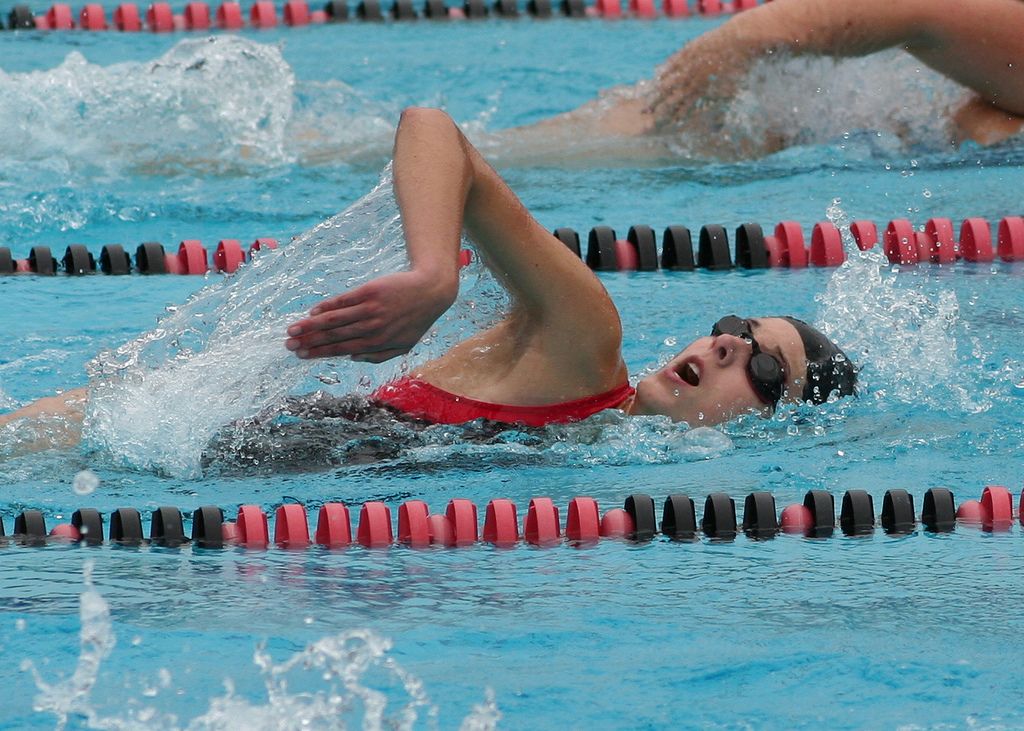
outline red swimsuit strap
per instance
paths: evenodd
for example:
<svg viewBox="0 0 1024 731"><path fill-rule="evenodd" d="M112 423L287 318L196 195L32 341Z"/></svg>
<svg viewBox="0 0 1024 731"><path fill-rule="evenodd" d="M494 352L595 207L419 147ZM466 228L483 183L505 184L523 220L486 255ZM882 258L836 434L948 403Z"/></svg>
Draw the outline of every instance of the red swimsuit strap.
<svg viewBox="0 0 1024 731"><path fill-rule="evenodd" d="M489 403L451 393L417 378L407 376L382 386L370 396L371 400L395 409L410 417L440 424L458 424L482 418L492 421L537 426L578 421L606 409L618 407L635 392L628 382L607 392L567 402L536 406L524 406Z"/></svg>

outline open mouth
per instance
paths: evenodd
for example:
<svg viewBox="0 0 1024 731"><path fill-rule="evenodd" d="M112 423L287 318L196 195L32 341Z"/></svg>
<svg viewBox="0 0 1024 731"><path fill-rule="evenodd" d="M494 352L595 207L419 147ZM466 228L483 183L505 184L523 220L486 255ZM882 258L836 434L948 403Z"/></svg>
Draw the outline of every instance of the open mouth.
<svg viewBox="0 0 1024 731"><path fill-rule="evenodd" d="M696 364L692 362L685 362L677 371L677 373L683 381L692 386L698 386L700 382L700 371Z"/></svg>

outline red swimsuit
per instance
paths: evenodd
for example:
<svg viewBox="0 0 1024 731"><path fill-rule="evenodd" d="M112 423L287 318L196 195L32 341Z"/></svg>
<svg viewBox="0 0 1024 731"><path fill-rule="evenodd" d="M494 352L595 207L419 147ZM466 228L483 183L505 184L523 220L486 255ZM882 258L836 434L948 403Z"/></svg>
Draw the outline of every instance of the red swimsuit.
<svg viewBox="0 0 1024 731"><path fill-rule="evenodd" d="M603 410L618 407L635 392L628 382L608 392L562 403L537 406L520 406L489 403L454 394L419 379L407 376L382 386L371 395L370 400L390 407L410 417L439 424L458 424L482 418L492 421L533 426L579 421Z"/></svg>

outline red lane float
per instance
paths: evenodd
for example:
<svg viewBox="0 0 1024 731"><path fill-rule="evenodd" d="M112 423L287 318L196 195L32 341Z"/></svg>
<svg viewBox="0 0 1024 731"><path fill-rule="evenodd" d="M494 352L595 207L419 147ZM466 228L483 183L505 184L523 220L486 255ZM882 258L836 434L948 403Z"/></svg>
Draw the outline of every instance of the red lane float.
<svg viewBox="0 0 1024 731"><path fill-rule="evenodd" d="M625 538L635 533L636 528L633 519L626 510L619 508L608 510L601 519L600 528L600 536L612 538Z"/></svg>
<svg viewBox="0 0 1024 731"><path fill-rule="evenodd" d="M66 540L70 542L76 542L80 541L82 537L80 531L74 526L70 524L58 524L48 532L50 537Z"/></svg>
<svg viewBox="0 0 1024 731"><path fill-rule="evenodd" d="M274 250L278 248L278 242L276 239L268 238L257 238L250 246L248 251L250 259L258 252L265 248L270 250Z"/></svg>
<svg viewBox="0 0 1024 731"><path fill-rule="evenodd" d="M267 516L257 505L244 505L239 508L236 520L237 538L238 543L247 547L258 548L266 548L269 544L269 526Z"/></svg>
<svg viewBox="0 0 1024 731"><path fill-rule="evenodd" d="M441 514L432 514L428 516L428 525L430 540L431 544L447 546L454 545L454 532L451 524L446 516Z"/></svg>
<svg viewBox="0 0 1024 731"><path fill-rule="evenodd" d="M204 2L190 2L185 7L183 16L186 30L205 31L211 29L211 17L210 8L208 4Z"/></svg>
<svg viewBox="0 0 1024 731"><path fill-rule="evenodd" d="M687 0L662 0L662 11L665 16L672 18L688 17L690 13L688 2Z"/></svg>
<svg viewBox="0 0 1024 731"><path fill-rule="evenodd" d="M813 227L810 251L810 262L819 267L834 267L839 266L845 262L846 258L842 243L842 237L837 227L830 222L819 222Z"/></svg>
<svg viewBox="0 0 1024 731"><path fill-rule="evenodd" d="M866 251L874 247L878 242L878 234L876 225L871 221L859 220L853 222L849 228L856 244L861 251Z"/></svg>
<svg viewBox="0 0 1024 731"><path fill-rule="evenodd" d="M400 506L398 516L398 542L407 544L414 547L426 546L430 544L429 510L425 502L418 500L410 500Z"/></svg>
<svg viewBox="0 0 1024 731"><path fill-rule="evenodd" d="M550 498L539 497L531 499L523 529L524 539L529 543L535 545L544 545L558 541L560 537L560 526L558 510Z"/></svg>
<svg viewBox="0 0 1024 731"><path fill-rule="evenodd" d="M1008 489L1002 486L989 485L984 488L980 502L981 510L981 520L983 528L987 531L1004 531L1009 529L1012 523L1013 516L1012 503L1012 497Z"/></svg>
<svg viewBox="0 0 1024 731"><path fill-rule="evenodd" d="M476 505L469 500L456 498L450 501L446 510L446 517L452 527L454 546L460 546L470 545L478 540L478 517Z"/></svg>
<svg viewBox="0 0 1024 731"><path fill-rule="evenodd" d="M808 254L805 246L803 232L799 223L792 221L783 221L776 225L774 234L781 244L782 250L782 265L791 268L806 268L808 261Z"/></svg>
<svg viewBox="0 0 1024 731"><path fill-rule="evenodd" d="M307 548L310 544L310 540L307 516L303 506L296 504L286 504L278 507L275 517L274 543L284 548Z"/></svg>
<svg viewBox="0 0 1024 731"><path fill-rule="evenodd" d="M253 27L263 29L276 27L277 23L276 7L268 0L259 0L250 7L250 23Z"/></svg>
<svg viewBox="0 0 1024 731"><path fill-rule="evenodd" d="M646 19L652 19L658 16L654 0L629 0L629 12L636 17Z"/></svg>
<svg viewBox="0 0 1024 731"><path fill-rule="evenodd" d="M113 16L114 25L119 31L128 32L138 32L142 30L142 25L139 10L137 5L133 3L125 3L118 6L115 10Z"/></svg>
<svg viewBox="0 0 1024 731"><path fill-rule="evenodd" d="M240 3L230 1L222 2L218 9L216 15L216 22L218 27L225 30L237 30L243 28L242 11Z"/></svg>
<svg viewBox="0 0 1024 731"><path fill-rule="evenodd" d="M614 248L617 271L636 271L639 267L639 256L635 247L629 242L625 240L615 240Z"/></svg>
<svg viewBox="0 0 1024 731"><path fill-rule="evenodd" d="M911 264L919 262L916 235L911 223L905 219L898 219L890 221L884 233L884 253L892 264Z"/></svg>
<svg viewBox="0 0 1024 731"><path fill-rule="evenodd" d="M390 545L393 541L393 535L390 510L383 502L368 502L363 504L360 513L357 535L358 542L365 547L384 547Z"/></svg>
<svg viewBox="0 0 1024 731"><path fill-rule="evenodd" d="M350 514L346 505L339 503L324 503L319 512L315 538L317 544L332 548L349 546L352 541Z"/></svg>
<svg viewBox="0 0 1024 731"><path fill-rule="evenodd" d="M234 239L226 239L219 242L214 255L214 267L218 271L230 274L235 272L241 265L245 263L245 255L243 252L239 241Z"/></svg>
<svg viewBox="0 0 1024 731"><path fill-rule="evenodd" d="M164 2L159 2L151 4L146 13L146 24L151 32L157 33L168 32L175 30L173 15L170 5Z"/></svg>
<svg viewBox="0 0 1024 731"><path fill-rule="evenodd" d="M999 223L997 236L999 257L1005 262L1024 261L1024 217L1013 216L1003 218Z"/></svg>
<svg viewBox="0 0 1024 731"><path fill-rule="evenodd" d="M782 243L775 235L769 235L764 237L764 241L769 267L783 267L784 252Z"/></svg>
<svg viewBox="0 0 1024 731"><path fill-rule="evenodd" d="M783 509L780 518L780 525L783 532L790 534L797 534L806 535L814 526L814 517L812 512L809 508L802 504L792 504Z"/></svg>
<svg viewBox="0 0 1024 731"><path fill-rule="evenodd" d="M283 12L283 19L285 24L291 27L307 25L311 22L310 11L307 3L303 0L290 0L284 5Z"/></svg>
<svg viewBox="0 0 1024 731"><path fill-rule="evenodd" d="M940 264L946 264L955 262L957 257L956 244L954 237L954 228L951 220L944 218L931 218L926 222L924 232L930 240L927 260Z"/></svg>
<svg viewBox="0 0 1024 731"><path fill-rule="evenodd" d="M45 30L70 30L74 28L73 16L70 6L63 4L54 4L48 11L45 16Z"/></svg>
<svg viewBox="0 0 1024 731"><path fill-rule="evenodd" d="M185 240L180 242L177 254L181 273L189 275L201 275L206 274L209 270L208 253L199 240Z"/></svg>
<svg viewBox="0 0 1024 731"><path fill-rule="evenodd" d="M239 532L236 522L226 521L221 524L221 533L223 542L234 544L238 542Z"/></svg>
<svg viewBox="0 0 1024 731"><path fill-rule="evenodd" d="M979 525L983 523L983 512L980 500L966 500L957 509L956 515L957 521L967 524L977 524Z"/></svg>
<svg viewBox="0 0 1024 731"><path fill-rule="evenodd" d="M960 234L959 247L960 255L968 262L990 262L994 260L994 254L991 241L991 234L988 222L981 218L968 218L963 221Z"/></svg>
<svg viewBox="0 0 1024 731"><path fill-rule="evenodd" d="M598 540L601 534L601 523L599 509L595 499L587 497L575 497L569 503L566 522L565 535L568 540L582 542L590 542Z"/></svg>
<svg viewBox="0 0 1024 731"><path fill-rule="evenodd" d="M486 509L483 533L483 541L500 546L517 543L520 537L516 505L510 500L506 499L494 499L489 502Z"/></svg>
<svg viewBox="0 0 1024 731"><path fill-rule="evenodd" d="M102 5L98 4L88 4L80 10L79 21L79 25L82 29L92 31L102 31L108 29L105 13Z"/></svg>

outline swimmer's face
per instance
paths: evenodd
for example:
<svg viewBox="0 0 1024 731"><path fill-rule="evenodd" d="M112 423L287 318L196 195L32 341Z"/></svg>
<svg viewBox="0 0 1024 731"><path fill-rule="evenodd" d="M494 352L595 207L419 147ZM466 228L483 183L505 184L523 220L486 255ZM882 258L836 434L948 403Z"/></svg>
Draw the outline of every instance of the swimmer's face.
<svg viewBox="0 0 1024 731"><path fill-rule="evenodd" d="M728 334L700 338L689 345L658 372L642 380L638 385L635 399L629 410L634 415L667 415L675 421L684 421L693 427L719 424L742 414L753 411L768 415L772 410L755 389L748 369L754 346L742 337ZM800 397L806 375L806 354L799 333L792 324L782 318L753 318L748 321L751 332L762 352L775 357L782 365L785 379L782 400L796 400Z"/></svg>

